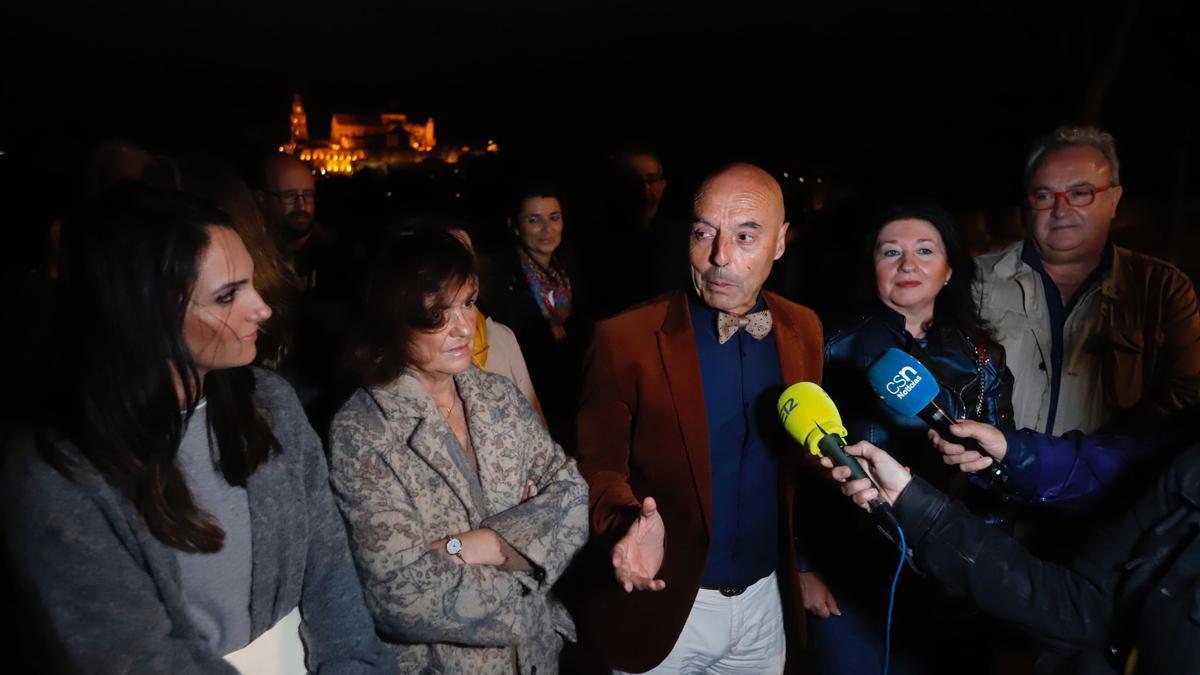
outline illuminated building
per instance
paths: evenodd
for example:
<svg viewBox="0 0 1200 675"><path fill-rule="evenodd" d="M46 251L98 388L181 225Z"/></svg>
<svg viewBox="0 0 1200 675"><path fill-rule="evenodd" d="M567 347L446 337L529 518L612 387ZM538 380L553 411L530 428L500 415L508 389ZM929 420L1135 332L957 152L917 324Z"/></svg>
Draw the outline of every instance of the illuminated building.
<svg viewBox="0 0 1200 675"><path fill-rule="evenodd" d="M365 167L384 170L410 165L434 158L454 164L464 155L479 155L498 152L498 146L490 139L483 149L473 150L470 146L438 147L433 117L422 123L410 122L407 115L394 113L363 115L339 113L333 115L328 139L309 140L306 115L299 95L293 97L290 116L290 142L278 149L296 156L321 174L334 173L348 174Z"/></svg>

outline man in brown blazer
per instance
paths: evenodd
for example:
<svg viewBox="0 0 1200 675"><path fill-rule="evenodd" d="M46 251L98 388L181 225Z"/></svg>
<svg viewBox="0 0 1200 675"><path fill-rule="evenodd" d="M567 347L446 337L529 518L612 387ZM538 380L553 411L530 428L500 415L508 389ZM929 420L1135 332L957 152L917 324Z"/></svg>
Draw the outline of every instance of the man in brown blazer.
<svg viewBox="0 0 1200 675"><path fill-rule="evenodd" d="M710 176L696 193L689 245L692 289L666 294L598 324L588 359L578 422L578 466L589 485L593 548L611 559L594 568L576 614L582 638L617 671L763 673L782 672L786 649L803 629L803 606L825 614L837 608L826 588L796 560L791 509L801 449L784 436L773 407L783 387L798 381L820 381L823 361L823 330L813 311L761 290L773 264L784 252L786 228L781 187L765 170L746 164L733 164Z"/></svg>

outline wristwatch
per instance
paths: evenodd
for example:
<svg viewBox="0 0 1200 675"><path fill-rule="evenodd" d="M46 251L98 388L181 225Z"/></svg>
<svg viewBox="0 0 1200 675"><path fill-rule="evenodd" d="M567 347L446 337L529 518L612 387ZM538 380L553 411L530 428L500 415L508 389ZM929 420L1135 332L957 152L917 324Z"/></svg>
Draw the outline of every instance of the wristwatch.
<svg viewBox="0 0 1200 675"><path fill-rule="evenodd" d="M462 549L462 544L461 540L455 537L451 537L447 542L445 546L446 552L450 555L455 556L459 555Z"/></svg>

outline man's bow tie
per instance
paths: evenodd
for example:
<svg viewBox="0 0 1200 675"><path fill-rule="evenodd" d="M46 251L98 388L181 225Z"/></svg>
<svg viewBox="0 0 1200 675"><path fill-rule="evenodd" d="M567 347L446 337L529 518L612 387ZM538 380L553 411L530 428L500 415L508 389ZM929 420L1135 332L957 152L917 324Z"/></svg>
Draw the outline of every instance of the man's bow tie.
<svg viewBox="0 0 1200 675"><path fill-rule="evenodd" d="M758 341L768 335L772 327L772 318L769 309L740 316L722 312L718 314L717 329L720 344L724 344L735 335L739 329L743 329L752 337Z"/></svg>

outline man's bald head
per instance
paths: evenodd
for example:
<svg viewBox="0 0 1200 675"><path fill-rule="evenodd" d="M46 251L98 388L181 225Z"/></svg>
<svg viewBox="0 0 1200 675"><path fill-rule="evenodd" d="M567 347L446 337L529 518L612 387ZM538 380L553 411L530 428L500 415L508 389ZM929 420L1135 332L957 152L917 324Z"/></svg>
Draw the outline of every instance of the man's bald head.
<svg viewBox="0 0 1200 675"><path fill-rule="evenodd" d="M693 284L698 295L710 307L736 314L744 314L753 308L774 261L784 254L786 227L782 188L769 173L754 165L737 163L722 168L703 181L696 193L693 203L694 214L689 247Z"/></svg>
<svg viewBox="0 0 1200 675"><path fill-rule="evenodd" d="M708 176L699 186L693 200L694 207L698 207L702 200L714 194L733 194L743 196L747 199L755 200L766 208L773 222L784 223L784 202L781 186L773 176L759 167L748 163L739 163L727 165Z"/></svg>
<svg viewBox="0 0 1200 675"><path fill-rule="evenodd" d="M260 164L261 189L257 191L256 196L269 221L290 238L301 239L310 232L315 214L315 181L310 167L293 156L284 154L273 154L264 158Z"/></svg>

